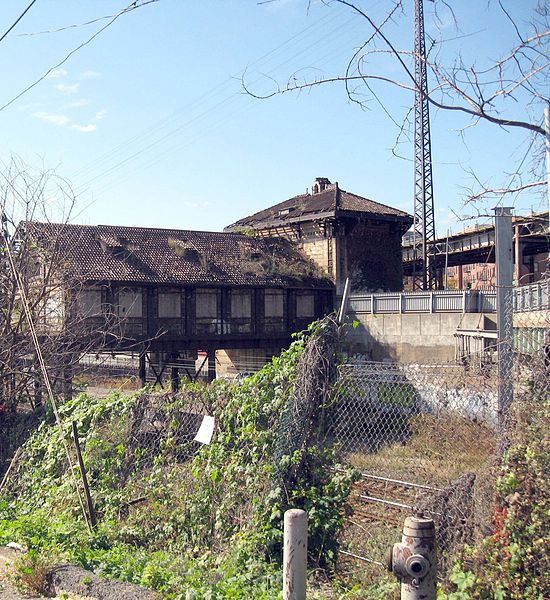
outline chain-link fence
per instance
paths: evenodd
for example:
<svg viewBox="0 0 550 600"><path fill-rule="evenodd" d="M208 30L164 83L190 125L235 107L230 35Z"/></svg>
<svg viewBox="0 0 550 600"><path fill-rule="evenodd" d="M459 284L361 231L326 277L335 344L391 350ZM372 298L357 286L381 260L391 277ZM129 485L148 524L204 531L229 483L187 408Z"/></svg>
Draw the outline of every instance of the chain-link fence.
<svg viewBox="0 0 550 600"><path fill-rule="evenodd" d="M454 550L471 537L475 520L484 520L478 505L483 472L487 470L494 458L497 441L497 378L494 372L474 370L455 365L409 365L390 363L363 363L340 366L338 381L332 391L328 439L340 449L346 461L358 468L363 474L353 497L354 515L350 518L344 537L344 551L382 564L391 544L399 540L401 527L405 516L420 510L433 517L437 525L442 571L446 571Z"/></svg>
<svg viewBox="0 0 550 600"><path fill-rule="evenodd" d="M418 510L435 519L438 538L440 577L445 578L464 545L494 531L495 459L502 448L503 436L499 397L503 392L503 381L497 365L482 364L477 360L455 364L426 365L366 362L342 365L336 370L331 358L338 334L328 327L326 332L304 355L296 376L297 386L289 388L288 403L277 417L277 442L274 447L274 461L309 443L323 443L336 447L344 462L353 465L361 474L351 497L352 510L341 538L342 568L379 578L390 546L400 539L404 518ZM161 459L176 464L186 462L196 449L192 441L204 414L216 414L216 408L205 403L208 393L194 401L192 393L179 401L176 394L145 394L138 397L123 420L116 413L105 423L111 448L123 447L127 462L121 461L119 475L121 485L140 471L150 469ZM550 389L550 342L541 336L542 320L532 328L527 321L515 323L512 372L505 387L507 407L513 397L510 425L520 422L533 399L547 397ZM22 416L22 432L8 425L5 430L13 433L13 443L6 438L0 439L0 449L5 471L15 448L17 434L23 439L31 427ZM134 481L131 495L124 510L147 495ZM15 459L10 481L20 480L25 465ZM88 438L87 448L94 447ZM101 444L95 452L103 452Z"/></svg>
<svg viewBox="0 0 550 600"><path fill-rule="evenodd" d="M513 316L510 303L508 317L515 326L509 340L497 344L500 359L494 364L479 361L477 356L464 357L460 364L425 365L365 362L342 365L331 393L327 440L341 451L344 462L352 464L362 473L352 499L352 511L342 537L343 568L375 577L379 575L391 545L400 539L404 517L421 511L436 522L440 578L444 580L466 544L472 544L495 531L495 485L502 453L522 435L532 407L548 396L550 389L550 337L547 332L546 314Z"/></svg>

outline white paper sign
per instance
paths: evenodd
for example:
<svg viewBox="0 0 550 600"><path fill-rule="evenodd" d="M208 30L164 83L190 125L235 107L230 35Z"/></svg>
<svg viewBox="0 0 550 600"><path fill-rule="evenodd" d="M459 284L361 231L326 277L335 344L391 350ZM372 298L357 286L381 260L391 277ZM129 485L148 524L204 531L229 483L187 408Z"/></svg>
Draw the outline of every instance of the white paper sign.
<svg viewBox="0 0 550 600"><path fill-rule="evenodd" d="M205 415L200 426L198 432L193 440L203 444L210 444L214 431L215 421L215 417Z"/></svg>

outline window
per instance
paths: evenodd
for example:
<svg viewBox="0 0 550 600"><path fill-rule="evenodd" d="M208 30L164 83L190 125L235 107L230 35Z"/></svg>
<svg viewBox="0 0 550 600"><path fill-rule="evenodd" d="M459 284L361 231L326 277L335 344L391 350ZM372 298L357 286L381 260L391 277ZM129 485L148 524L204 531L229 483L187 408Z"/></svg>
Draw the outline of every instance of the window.
<svg viewBox="0 0 550 600"><path fill-rule="evenodd" d="M284 318L284 290L268 289L265 290L264 309L265 316L267 317Z"/></svg>
<svg viewBox="0 0 550 600"><path fill-rule="evenodd" d="M180 290L175 288L165 288L158 291L158 310L157 314L158 320L158 325L161 331L173 335L182 335L184 328L184 324L182 318L183 313L182 300L182 295Z"/></svg>
<svg viewBox="0 0 550 600"><path fill-rule="evenodd" d="M141 336L144 332L143 305L143 292L141 288L125 287L117 290L116 295L117 300L116 309L119 320L120 334L126 337L135 338Z"/></svg>
<svg viewBox="0 0 550 600"><path fill-rule="evenodd" d="M138 288L123 288L119 291L118 298L118 313L121 318L142 318L143 314L142 297L142 290Z"/></svg>
<svg viewBox="0 0 550 600"><path fill-rule="evenodd" d="M158 295L158 318L181 318L182 313L181 298L181 293L177 290L171 290L167 291L160 291Z"/></svg>
<svg viewBox="0 0 550 600"><path fill-rule="evenodd" d="M264 330L267 332L283 332L285 329L285 322L284 318L285 314L285 294L284 290L274 289L266 289L264 297L264 315L265 319L264 324Z"/></svg>
<svg viewBox="0 0 550 600"><path fill-rule="evenodd" d="M313 318L315 313L314 308L314 297L313 293L299 293L296 298L296 318Z"/></svg>
<svg viewBox="0 0 550 600"><path fill-rule="evenodd" d="M99 317L102 315L102 293L101 288L97 287L98 288L88 288L78 291L77 296L77 308L79 316L86 318Z"/></svg>
<svg viewBox="0 0 550 600"><path fill-rule="evenodd" d="M64 317L64 301L62 292L58 289L54 289L50 290L47 290L42 306L41 314L37 324L41 329L56 330L63 325Z"/></svg>
<svg viewBox="0 0 550 600"><path fill-rule="evenodd" d="M199 289L196 290L195 300L196 308L196 333L221 334L220 294L220 290L214 289Z"/></svg>
<svg viewBox="0 0 550 600"><path fill-rule="evenodd" d="M251 318L251 291L231 291L231 318Z"/></svg>
<svg viewBox="0 0 550 600"><path fill-rule="evenodd" d="M252 292L249 290L230 290L230 321L227 333L249 333L252 329Z"/></svg>
<svg viewBox="0 0 550 600"><path fill-rule="evenodd" d="M218 295L217 290L197 290L196 295L196 314L197 318L216 318L218 313Z"/></svg>

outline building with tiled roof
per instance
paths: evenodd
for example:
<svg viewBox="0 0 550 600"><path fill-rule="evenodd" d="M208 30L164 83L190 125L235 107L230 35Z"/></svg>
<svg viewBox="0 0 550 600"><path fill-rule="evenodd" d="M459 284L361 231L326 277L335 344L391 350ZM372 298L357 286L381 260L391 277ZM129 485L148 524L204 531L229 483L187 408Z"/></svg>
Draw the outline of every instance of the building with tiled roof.
<svg viewBox="0 0 550 600"><path fill-rule="evenodd" d="M32 222L19 225L43 248L53 246L69 265L73 276L89 281L115 281L127 284L187 285L249 287L268 286L294 288L332 288L329 278L287 240L252 237L237 233L229 233L100 225L96 226Z"/></svg>
<svg viewBox="0 0 550 600"><path fill-rule="evenodd" d="M401 250L401 239L412 223L412 217L404 212L341 189L337 183L332 183L326 178L317 178L313 183L311 193L301 194L244 218L227 227L225 231L252 230L256 236L279 237L294 241L306 255L313 259L333 280L340 292L347 277L351 279L352 289L368 291L397 291L402 289L403 276Z"/></svg>
<svg viewBox="0 0 550 600"><path fill-rule="evenodd" d="M253 237L242 234L133 227L97 226L28 222L18 225L19 245L29 242L48 263L56 265L56 278L68 280L75 306L62 314L77 313L95 334L108 329L109 335L97 336L101 345L116 351L127 349L140 352L142 369L145 364L145 356L156 356L157 367L182 357L197 356L198 350L208 353L211 370L217 350L249 350L268 357L289 343L293 332L303 329L312 321L330 312L333 307L334 285L315 263L305 256L289 240Z"/></svg>

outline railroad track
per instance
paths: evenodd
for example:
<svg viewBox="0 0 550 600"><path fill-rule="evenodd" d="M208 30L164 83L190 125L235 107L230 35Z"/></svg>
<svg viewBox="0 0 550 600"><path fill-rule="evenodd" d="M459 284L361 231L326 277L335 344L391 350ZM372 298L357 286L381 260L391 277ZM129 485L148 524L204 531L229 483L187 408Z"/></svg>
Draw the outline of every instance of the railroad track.
<svg viewBox="0 0 550 600"><path fill-rule="evenodd" d="M381 565L386 552L388 537L395 537L398 542L398 536L405 517L415 512L415 508L443 490L440 488L394 479L382 477L367 473L362 473L362 478L354 485L351 498L354 514L348 518L342 541L346 548L340 552L349 560L358 560Z"/></svg>
<svg viewBox="0 0 550 600"><path fill-rule="evenodd" d="M417 507L442 490L436 487L418 484L411 482L382 477L362 472L362 478L355 486L353 491L355 515L362 520L375 520L395 523L397 521L402 522L402 513L414 511Z"/></svg>

